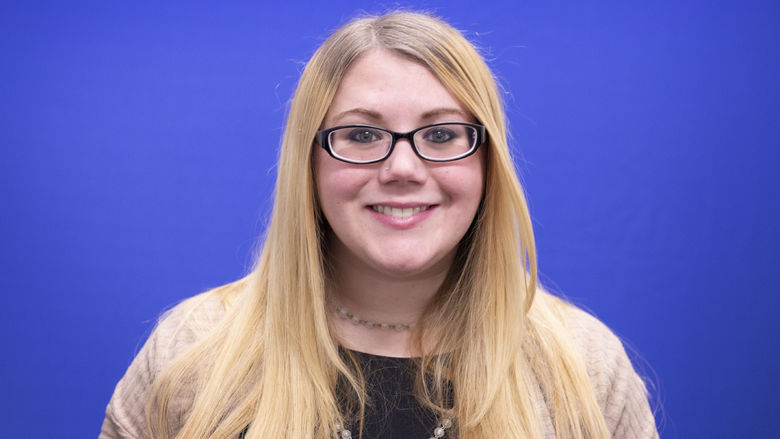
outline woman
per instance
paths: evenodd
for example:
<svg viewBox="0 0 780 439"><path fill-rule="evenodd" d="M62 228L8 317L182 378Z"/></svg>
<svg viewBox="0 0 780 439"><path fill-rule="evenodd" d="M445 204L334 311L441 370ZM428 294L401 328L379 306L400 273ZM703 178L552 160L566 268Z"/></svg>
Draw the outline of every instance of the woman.
<svg viewBox="0 0 780 439"><path fill-rule="evenodd" d="M352 21L332 35L316 52L304 70L291 105L281 153L273 215L256 269L245 279L185 301L163 319L118 386L109 405L101 436L170 438L361 437L559 438L658 437L643 387L618 340L596 319L537 288L533 235L526 205L508 150L502 105L492 74L471 44L445 22L419 13L394 13Z"/></svg>

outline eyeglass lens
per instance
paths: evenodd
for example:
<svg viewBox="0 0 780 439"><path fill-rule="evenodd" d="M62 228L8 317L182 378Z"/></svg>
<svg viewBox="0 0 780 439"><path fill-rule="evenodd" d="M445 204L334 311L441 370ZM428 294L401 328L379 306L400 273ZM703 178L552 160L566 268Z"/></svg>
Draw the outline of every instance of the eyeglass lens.
<svg viewBox="0 0 780 439"><path fill-rule="evenodd" d="M428 126L415 132L413 136L413 142L420 155L426 158L441 160L457 158L469 152L474 148L477 138L477 130L469 125L451 124ZM383 158L391 147L393 137L391 133L379 128L360 126L339 128L331 132L329 137L330 147L335 155L349 160L365 162L374 161Z"/></svg>

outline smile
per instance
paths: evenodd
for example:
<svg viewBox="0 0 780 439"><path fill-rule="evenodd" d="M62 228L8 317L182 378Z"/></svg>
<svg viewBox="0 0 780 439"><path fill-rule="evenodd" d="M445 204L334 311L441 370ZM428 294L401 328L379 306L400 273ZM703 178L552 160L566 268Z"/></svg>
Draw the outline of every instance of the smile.
<svg viewBox="0 0 780 439"><path fill-rule="evenodd" d="M370 208L378 213L390 216L397 218L407 218L415 214L428 210L432 206L422 206L403 208L394 207L378 205L374 205Z"/></svg>

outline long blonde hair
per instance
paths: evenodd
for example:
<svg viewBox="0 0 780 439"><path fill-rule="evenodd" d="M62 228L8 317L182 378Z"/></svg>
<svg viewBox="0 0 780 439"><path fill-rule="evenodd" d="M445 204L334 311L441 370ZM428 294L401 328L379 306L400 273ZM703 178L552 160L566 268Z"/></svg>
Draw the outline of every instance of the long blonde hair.
<svg viewBox="0 0 780 439"><path fill-rule="evenodd" d="M156 380L146 412L151 435L156 438L232 438L248 426L246 438L284 437L331 438L336 436L336 425L346 418L335 394L337 382L347 383L361 404L365 404L365 390L358 370L341 355L328 324L325 293L326 273L323 261L327 231L317 203L311 164L313 139L348 68L365 51L379 47L396 52L428 67L488 131L485 195L472 227L461 242L455 263L414 335L419 345L425 334L439 334L421 359L416 389L421 403L456 420L459 438L542 438L542 416L536 407L540 388L550 409L558 438L597 438L609 436L582 361L570 342L563 315L568 305L537 289L534 241L527 205L509 152L502 102L494 78L481 56L461 34L443 21L422 13L399 12L351 21L327 39L307 64L292 100L280 156L273 212L257 267L248 277L217 291L228 304L226 313L212 331L172 362ZM169 406L180 398L191 398L190 408L181 428L173 432Z"/></svg>

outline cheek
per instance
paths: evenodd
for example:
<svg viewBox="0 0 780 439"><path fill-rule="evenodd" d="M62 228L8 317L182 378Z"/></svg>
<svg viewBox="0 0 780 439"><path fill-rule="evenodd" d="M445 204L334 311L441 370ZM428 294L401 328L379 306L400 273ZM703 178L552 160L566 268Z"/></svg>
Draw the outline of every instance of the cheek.
<svg viewBox="0 0 780 439"><path fill-rule="evenodd" d="M447 169L441 169L442 173L439 176L438 181L444 191L448 193L453 200L466 205L476 207L482 199L484 193L485 173L483 161L477 157L473 157L476 159L457 168Z"/></svg>
<svg viewBox="0 0 780 439"><path fill-rule="evenodd" d="M317 195L324 214L328 217L335 213L349 201L357 199L361 190L366 184L368 178L365 170L333 159L324 152L317 153L314 158L314 177L317 189Z"/></svg>

